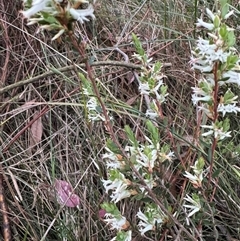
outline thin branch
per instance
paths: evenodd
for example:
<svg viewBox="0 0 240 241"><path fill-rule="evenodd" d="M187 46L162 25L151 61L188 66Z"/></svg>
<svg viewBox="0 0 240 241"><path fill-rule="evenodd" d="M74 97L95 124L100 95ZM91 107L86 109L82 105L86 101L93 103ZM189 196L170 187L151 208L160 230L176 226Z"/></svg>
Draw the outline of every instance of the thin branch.
<svg viewBox="0 0 240 241"><path fill-rule="evenodd" d="M55 69L45 72L45 73L29 79L20 81L0 89L0 94L2 94L11 90L28 84L33 83L39 80L55 74L57 74L73 70L76 68L78 68L82 70L81 68L85 67L85 64L81 64L77 65L71 65L57 69ZM142 67L142 65L137 65L132 63L128 63L119 61L101 61L97 62L89 63L90 66L116 66L123 67L131 69L141 69ZM171 65L171 63L167 63L163 64L163 67L170 67Z"/></svg>

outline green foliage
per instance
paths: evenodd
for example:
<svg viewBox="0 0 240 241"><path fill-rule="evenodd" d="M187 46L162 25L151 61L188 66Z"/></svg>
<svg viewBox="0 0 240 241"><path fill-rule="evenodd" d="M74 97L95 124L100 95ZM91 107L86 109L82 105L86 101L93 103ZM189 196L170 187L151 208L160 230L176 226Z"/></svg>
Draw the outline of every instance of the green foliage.
<svg viewBox="0 0 240 241"><path fill-rule="evenodd" d="M135 48L137 53L142 57L145 57L145 52L140 41L134 33L132 33L132 37L134 45Z"/></svg>
<svg viewBox="0 0 240 241"><path fill-rule="evenodd" d="M156 148L157 147L157 143L158 145L160 141L158 128L155 126L154 125L152 121L148 120L147 120L146 124L147 128L150 133L150 138Z"/></svg>
<svg viewBox="0 0 240 241"><path fill-rule="evenodd" d="M130 128L127 124L124 128L126 134L130 141L133 145L136 149L138 145L138 143L134 134L131 128Z"/></svg>
<svg viewBox="0 0 240 241"><path fill-rule="evenodd" d="M229 7L228 0L220 0L219 3L220 1L221 9L221 17L224 19L226 15L229 11Z"/></svg>
<svg viewBox="0 0 240 241"><path fill-rule="evenodd" d="M116 205L117 204L111 203L109 203L105 202L101 204L101 208L103 209L108 213L112 214L114 216L121 216L121 213L118 209Z"/></svg>

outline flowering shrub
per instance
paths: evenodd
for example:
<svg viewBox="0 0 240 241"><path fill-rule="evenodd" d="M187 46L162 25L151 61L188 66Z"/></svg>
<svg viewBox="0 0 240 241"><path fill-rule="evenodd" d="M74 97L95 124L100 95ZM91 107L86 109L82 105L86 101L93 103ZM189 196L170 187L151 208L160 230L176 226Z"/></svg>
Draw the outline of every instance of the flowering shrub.
<svg viewBox="0 0 240 241"><path fill-rule="evenodd" d="M192 101L199 115L205 117L200 120L202 129L198 138L206 143L205 147L199 144L199 156L195 157L193 165L179 167L187 187L179 198L173 195L169 198L159 194L161 189L160 185L169 180L162 179L158 170L164 168L164 164L171 166L176 153L172 151L171 145L166 141L162 141L158 120L163 118L162 106L166 101L168 94L167 87L164 83L164 75L161 70L162 66L160 62L152 63L152 59L147 56L138 38L133 34L132 38L136 51L134 56L142 65L138 82L140 95L147 97L145 119L150 118L145 122L145 130L142 130L143 140L138 140L130 127L126 125L124 129L127 138L126 142L121 144L111 139L106 144L105 152L102 156L106 169L106 177L101 179L102 185L109 196L109 202L102 203L99 216L112 230L116 230L116 236L111 240L122 241L131 241L133 232L138 233L143 236L151 235L156 232L160 233L163 227L179 221L178 225L189 236L201 236L200 232L194 229L195 225L201 226L206 211L209 207L207 203L213 200L214 193L209 197L206 191L213 180L213 170L216 149L226 138L231 137L230 122L227 116L230 112L236 114L240 111L237 100L238 98L231 89L233 85L240 86L239 61L234 45L235 41L234 30L226 25L226 20L233 14L226 0L221 0L221 9L216 14L206 8L209 23L199 18L196 26L205 28L208 32L207 39L199 37L196 43L196 47L192 54L190 63L192 68L198 72L200 76L193 90ZM51 40L55 40L65 32L71 35L74 28L74 22L78 21L82 23L89 20L88 17L94 18L92 5L89 4L87 9L77 9L78 4L88 1L41 0L23 1L26 10L22 11L23 16L28 19L28 24L39 23L40 29L55 30L59 31ZM84 106L87 112L88 122L103 121L108 128L113 117L109 118L93 78L88 69L88 76L91 81L81 73L78 73L82 82L82 93L87 99ZM80 198L74 193L71 185L62 180L56 180L55 185L58 202L69 207L79 206ZM133 214L137 223L133 223L122 214L120 202L128 199L142 201L137 213ZM210 147L209 156L203 151L206 146ZM185 229L184 224L189 227L189 231ZM177 200L180 207L174 205ZM160 205L154 200L160 200ZM89 67L87 60L85 67Z"/></svg>
<svg viewBox="0 0 240 241"><path fill-rule="evenodd" d="M208 33L208 39L198 38L197 45L190 62L193 69L200 72L200 77L196 85L193 89L192 100L193 104L197 106L197 112L203 113L210 121L201 125L202 130L201 137L211 145L211 154L208 159L210 164L209 168L204 169L205 163L205 158L201 155L195 162L194 166L191 166L193 174L186 170L184 175L192 185L194 190L191 194L187 193L182 201L182 206L187 216L185 218L187 226L191 224L190 221L196 223L202 221L203 216L195 215L200 212L204 213L205 205L213 196L207 197L205 191L207 187L204 181L208 177L208 183L212 181L212 175L216 146L227 137L231 137L230 124L229 119L225 116L229 113L238 113L240 109L237 105L238 96L234 95L231 89L230 85L240 85L240 74L237 72L239 60L236 50L234 48L235 41L234 30L227 26L225 22L234 12L229 10L229 6L226 1L221 1L221 11L214 13L207 9L206 12L211 22L206 22L202 19L198 19L197 27L202 27L207 29ZM102 180L107 193L111 190L110 200L116 203L122 199L137 195L142 192L144 197L149 195L148 191L142 186L133 190L132 186L136 187L137 179L134 170L140 173L146 186L153 191L156 186L156 178L154 170L159 162L170 161L175 156L168 145L160 147L160 138L157 129L152 122L148 121L147 124L148 131L151 133L150 137L145 136L145 144L140 144L135 138L133 133L129 127L124 128L131 144L124 147L130 164L117 158L117 153L114 153L109 146L107 150L109 152L103 156L107 158L108 174L108 180ZM161 106L164 102L168 94L167 89L163 82L164 75L161 72L161 63L150 64L152 60L147 57L137 37L133 34L133 40L137 52L134 56L141 61L143 67L141 73L139 80L139 90L141 95L146 95L150 97L150 104L146 114L150 118L155 120L161 112ZM155 231L156 227L167 223L169 220L168 214L163 212L160 207L148 201L145 205L144 211L139 210L136 215L139 220L138 227L141 235L145 235L148 231ZM132 172L125 177L126 170L125 165L133 166ZM220 88L227 85L227 91L219 97ZM178 216L184 214L179 210L172 216ZM108 219L108 224L113 225ZM120 239L116 238L116 240L126 240Z"/></svg>
<svg viewBox="0 0 240 241"><path fill-rule="evenodd" d="M209 136L213 135L216 140L221 140L231 136L231 131L228 131L230 127L228 118L225 117L226 113L236 113L240 111L240 108L236 105L238 97L234 95L229 84L235 84L240 85L240 74L237 72L239 59L235 48L233 47L235 43L234 29L230 28L225 24L225 20L229 18L233 13L233 11L228 12L229 6L226 1L222 1L222 11L215 14L208 9L206 11L211 23L204 22L202 19L198 19L197 26L206 28L211 31L208 34L210 38L206 40L201 38L197 39L197 46L191 59L192 68L200 71L202 75L198 81L197 86L192 88L193 90L192 100L195 105L199 104L197 107L199 111L203 111L211 121L211 125L202 125L203 130L207 130L202 133L202 136ZM220 86L229 85L227 91L218 98ZM218 121L219 114L226 118L222 121Z"/></svg>
<svg viewBox="0 0 240 241"><path fill-rule="evenodd" d="M131 240L132 231L125 231L126 223L129 230L129 223L125 217L121 216L119 210L115 204L122 200L133 196L138 199L142 199L148 196L148 190L154 190L157 184L156 181L159 178L155 168L167 161L170 163L175 154L170 150L170 146L166 144L160 145L160 137L158 129L151 120L146 122L146 127L150 135L144 135L145 143L140 143L136 138L133 132L129 126L125 126L125 132L130 142L124 147L125 157L120 155L121 151L117 148L113 142L109 140L107 145L106 152L101 158L106 161L108 176L108 180L102 180L103 185L107 194L111 190L110 203L105 203L101 206L106 212L104 220L113 229L118 230L117 236L112 240L123 241ZM143 67L141 73L139 87L140 94L151 97L151 109L147 111L146 115L153 119L158 116L160 116L161 106L164 102L167 95L167 89L162 80L164 76L161 72L161 63L150 64L151 60L149 60L143 49L141 43L134 34L133 36L134 44L137 52L134 56L143 63ZM158 206L151 201L146 201L143 212L140 208L136 215L139 220L138 225L139 232L144 236L146 232L156 230L156 228L168 222L169 219L166 213ZM139 184L137 173L140 174L143 180L143 185ZM115 225L118 221L119 226ZM112 212L107 211L114 209Z"/></svg>

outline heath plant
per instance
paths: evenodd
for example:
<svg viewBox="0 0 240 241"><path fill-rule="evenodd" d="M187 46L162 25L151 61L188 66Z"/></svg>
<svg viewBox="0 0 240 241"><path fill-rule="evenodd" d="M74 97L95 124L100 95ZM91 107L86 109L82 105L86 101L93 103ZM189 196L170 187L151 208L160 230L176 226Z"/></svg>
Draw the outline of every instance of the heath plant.
<svg viewBox="0 0 240 241"><path fill-rule="evenodd" d="M217 148L232 134L228 115L232 113L237 114L240 110L237 103L238 97L232 92L232 86L240 86L239 58L234 47L236 39L234 33L234 29L229 27L226 22L234 13L226 0L220 0L220 9L216 12L206 9L208 20L198 19L196 26L208 32L205 38L199 37L196 41L196 47L192 53L190 64L198 74L196 85L192 88L193 92L192 97L193 106L196 106L197 118L200 128L200 134L196 135L198 145L198 154L193 161L194 165L182 166L181 173L183 180L185 177L185 188L180 195L175 194L163 195L170 179L163 178L159 173L164 171L167 176L172 176L171 171L168 175L168 169L174 168L173 160L177 158L170 141L162 140L162 133L163 107L168 97L168 89L164 81L165 76L162 71L162 63L153 61L146 53L140 41L134 33L132 39L136 52L133 57L140 61L142 68L135 76L138 81L140 96L145 98L147 108L143 115L144 123L143 138L138 139L130 126L125 126L124 131L127 139L123 144L118 141L112 127L114 119L110 114L101 96L96 83L97 79L92 75L84 44L79 44L74 35L74 26L77 21L81 23L95 17L93 7L90 3L86 9L78 9L79 4L88 2L84 0L79 1L51 0L25 0L23 16L28 19L28 24L39 23L39 30L49 30L57 32L51 40L56 40L61 36L68 35L74 47L79 51L86 65L87 75L79 72L79 78L82 82L82 93L86 98L85 107L89 122L99 121L104 123L110 136L106 144L104 153L100 157L104 162L106 173L105 177L101 179L102 185L108 197L106 201L101 204L100 217L110 229L115 231L115 236L110 240L123 241L131 241L135 235L139 235L152 241L154 237L161 237L161 234L168 232L171 238L177 238L176 230L172 229L175 224L181 231L186 240L203 240L201 226L208 218L213 208L207 203L212 201L215 193L213 187L215 182L213 174ZM138 211L127 216L135 215L129 220L123 215L129 212L127 202L135 202L139 207ZM74 194L71 188L66 198L57 197L61 202L67 204ZM172 136L175 135L165 128L166 133ZM206 151L206 145L210 150ZM123 209L122 203L126 204ZM202 147L201 143L206 143Z"/></svg>

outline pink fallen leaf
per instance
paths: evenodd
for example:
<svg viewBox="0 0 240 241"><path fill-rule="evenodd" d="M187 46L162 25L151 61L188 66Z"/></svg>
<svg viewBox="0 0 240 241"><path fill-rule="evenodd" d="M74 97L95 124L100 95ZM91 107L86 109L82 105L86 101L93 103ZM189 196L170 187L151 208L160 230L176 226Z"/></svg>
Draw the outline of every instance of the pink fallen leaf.
<svg viewBox="0 0 240 241"><path fill-rule="evenodd" d="M54 185L54 186L56 193L57 197L57 201L62 205L66 205L68 207L75 207L79 205L80 204L80 200L79 196L73 193L74 191L71 185L67 182L62 180L57 180L56 178Z"/></svg>
<svg viewBox="0 0 240 241"><path fill-rule="evenodd" d="M104 209L100 209L99 212L99 217L100 219L104 218L105 214L106 214L106 210Z"/></svg>

